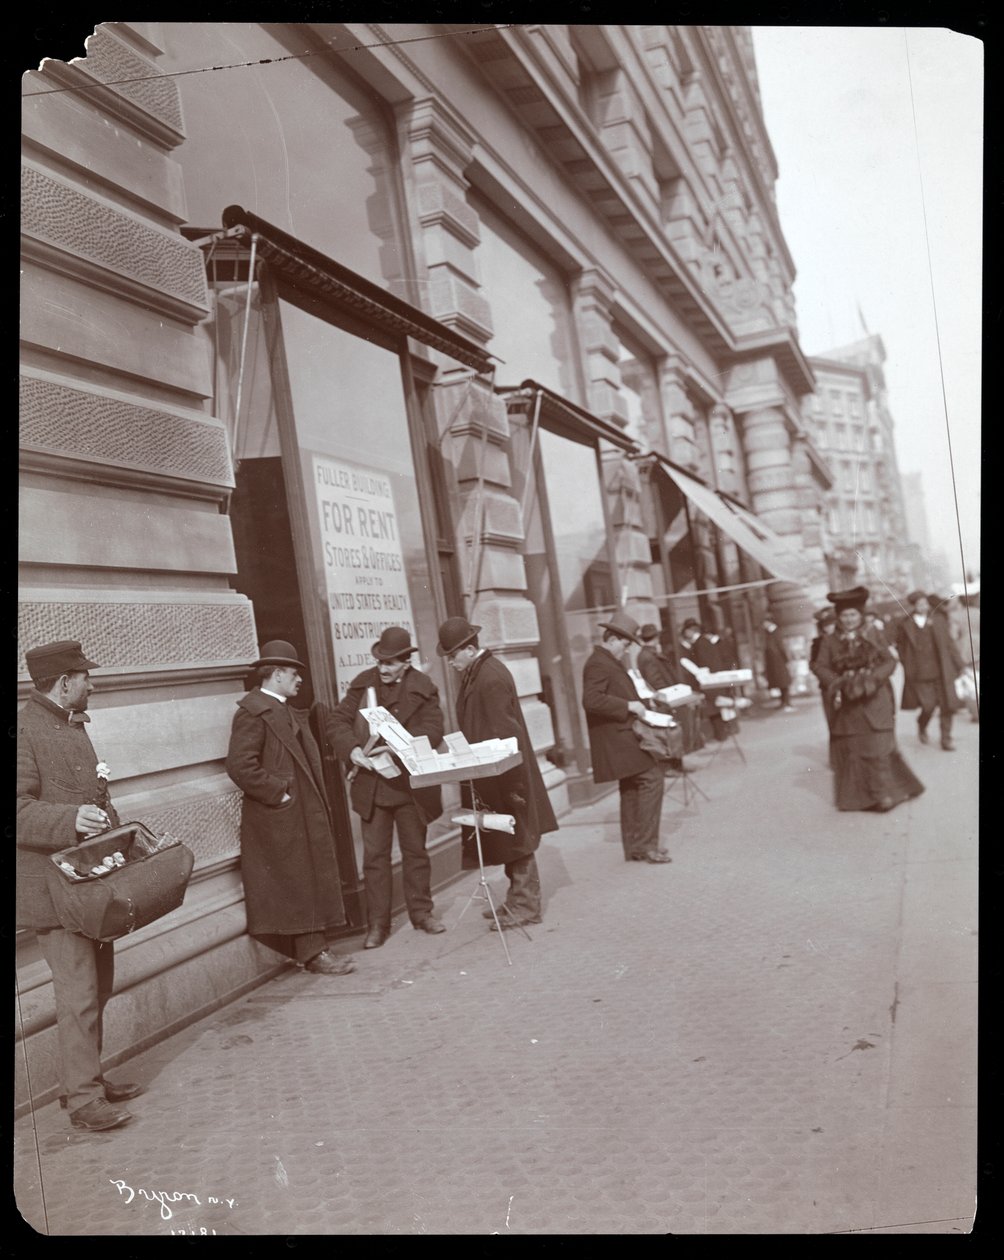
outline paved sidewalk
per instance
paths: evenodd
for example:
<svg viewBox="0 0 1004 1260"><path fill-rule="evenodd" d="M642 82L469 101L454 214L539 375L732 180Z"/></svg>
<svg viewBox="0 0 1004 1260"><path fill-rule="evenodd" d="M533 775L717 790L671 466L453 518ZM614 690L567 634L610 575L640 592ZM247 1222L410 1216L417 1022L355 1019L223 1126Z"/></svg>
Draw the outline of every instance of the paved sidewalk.
<svg viewBox="0 0 1004 1260"><path fill-rule="evenodd" d="M459 918L477 884L469 875L436 899L449 932L433 938L400 924L382 950L356 953L358 970L344 979L290 972L130 1061L114 1074L148 1085L127 1128L99 1135L76 1133L54 1103L15 1124L15 1188L20 1211L36 1231L58 1235L683 1234L966 1233L972 1227L976 1181L977 726L959 721L956 754L917 745L909 715L901 719L901 748L928 791L886 816L834 811L819 702L800 699L796 714L768 713L743 722L745 764L728 744L696 779L711 799L687 808L667 797L663 833L674 860L665 867L623 863L614 795L565 817L538 853L547 905L532 941L508 932L512 967L474 904Z"/></svg>

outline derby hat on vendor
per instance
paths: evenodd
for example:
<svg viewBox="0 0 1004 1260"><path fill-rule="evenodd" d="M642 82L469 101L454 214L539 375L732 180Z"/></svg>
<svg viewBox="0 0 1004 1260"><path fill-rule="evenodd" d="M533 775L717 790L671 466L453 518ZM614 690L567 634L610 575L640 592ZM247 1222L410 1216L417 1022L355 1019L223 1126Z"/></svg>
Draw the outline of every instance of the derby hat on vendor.
<svg viewBox="0 0 1004 1260"><path fill-rule="evenodd" d="M382 662L387 662L406 659L419 649L411 643L409 633L404 627L396 626L391 626L384 629L378 641L372 645L371 652L374 658Z"/></svg>
<svg viewBox="0 0 1004 1260"><path fill-rule="evenodd" d="M638 623L622 610L617 610L608 621L598 623L599 627L621 638L637 643L641 642Z"/></svg>

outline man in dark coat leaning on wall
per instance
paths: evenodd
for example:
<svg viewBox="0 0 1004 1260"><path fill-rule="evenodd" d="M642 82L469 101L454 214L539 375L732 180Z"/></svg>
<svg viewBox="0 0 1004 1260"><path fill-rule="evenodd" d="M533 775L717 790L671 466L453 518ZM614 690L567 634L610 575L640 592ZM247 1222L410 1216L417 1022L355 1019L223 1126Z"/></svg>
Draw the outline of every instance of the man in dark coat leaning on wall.
<svg viewBox="0 0 1004 1260"><path fill-rule="evenodd" d="M639 642L637 622L620 610L606 623L598 623L605 634L584 665L582 700L587 719L594 783L619 782L621 834L625 860L664 864L672 860L659 843L659 832L664 789L664 771L660 764L642 748L632 728L634 718L646 712L623 660L631 642Z"/></svg>
<svg viewBox="0 0 1004 1260"><path fill-rule="evenodd" d="M356 966L347 956L338 957L327 950L326 931L346 922L328 802L324 790L321 755L309 726L307 714L287 703L299 691L305 667L287 641L265 643L260 658L251 668L257 672L258 684L238 702L225 767L227 773L244 794L241 824L241 868L249 933L267 946L287 955L309 972L344 976Z"/></svg>
<svg viewBox="0 0 1004 1260"><path fill-rule="evenodd" d="M516 737L523 763L502 774L477 780L477 794L487 811L513 815L516 833L481 830L483 860L487 866L503 864L510 883L499 921L503 928L542 921L542 904L539 875L535 855L542 835L559 829L524 720L513 678L506 666L478 642L481 626L471 625L464 617L451 617L440 626L437 650L462 677L457 702L457 719L462 733L470 742ZM462 860L465 869L478 867L472 833L464 836ZM491 909L484 912L486 918L492 918Z"/></svg>
<svg viewBox="0 0 1004 1260"><path fill-rule="evenodd" d="M390 935L392 899L392 846L395 827L401 852L403 891L413 928L437 935L447 929L435 915L430 885L431 865L426 850L426 827L442 813L442 794L439 786L412 789L405 772L390 780L380 776L366 752L368 728L359 713L371 691L375 705L386 709L412 736L427 736L434 751L443 740L444 724L437 686L427 675L411 667L410 658L416 650L405 627L387 627L371 650L376 664L355 677L340 705L325 714L325 732L338 757L349 764L351 804L362 822L363 858L368 927L364 948L380 948Z"/></svg>

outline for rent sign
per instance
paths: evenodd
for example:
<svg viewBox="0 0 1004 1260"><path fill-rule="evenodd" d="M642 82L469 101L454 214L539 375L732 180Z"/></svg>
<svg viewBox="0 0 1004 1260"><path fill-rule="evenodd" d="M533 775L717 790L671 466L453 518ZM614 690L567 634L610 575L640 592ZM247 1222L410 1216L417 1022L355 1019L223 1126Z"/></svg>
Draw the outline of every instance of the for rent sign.
<svg viewBox="0 0 1004 1260"><path fill-rule="evenodd" d="M398 520L388 475L325 457L313 455L313 474L322 547L327 597L339 695L343 695L356 672L374 663L370 648L387 626L404 626L416 641Z"/></svg>

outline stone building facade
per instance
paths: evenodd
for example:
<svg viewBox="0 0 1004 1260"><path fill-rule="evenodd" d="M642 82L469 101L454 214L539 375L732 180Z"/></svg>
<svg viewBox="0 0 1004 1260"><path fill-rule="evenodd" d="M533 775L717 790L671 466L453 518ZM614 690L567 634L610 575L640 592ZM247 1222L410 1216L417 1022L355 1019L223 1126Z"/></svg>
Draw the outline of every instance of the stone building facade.
<svg viewBox="0 0 1004 1260"><path fill-rule="evenodd" d="M23 650L47 639L78 638L99 663L91 729L122 814L180 834L197 852L196 872L183 908L122 942L105 1048L119 1057L259 982L275 961L245 935L238 853L239 796L221 769L232 715L260 640L291 638L310 662L311 699L332 703L363 664L382 624L407 623L450 708L454 685L435 653L435 625L449 614L467 613L513 672L545 776L559 811L591 782L577 686L599 620L617 604L673 633L687 613L733 627L745 660L756 661L758 621L768 605L789 635L806 635L825 569L819 507L830 478L802 414L815 377L798 343L792 294L794 272L774 203L776 165L762 116L750 30L740 27L471 25L467 24L111 22L98 27L79 60L46 62L23 80L20 695L28 689ZM19 1097L55 1090L51 986L34 940L18 935L20 1027L35 1066ZM362 913L357 840L337 765L328 765L351 932ZM459 869L449 809L431 844L438 882Z"/></svg>
<svg viewBox="0 0 1004 1260"><path fill-rule="evenodd" d="M881 368L886 354L880 336L869 335L859 341L810 359L817 383L816 391L803 400L805 426L833 472L833 482L825 504L826 554L830 581L836 589L862 583L874 589L876 599L901 598L915 583L917 549L909 534L903 488L896 455L894 425Z"/></svg>

